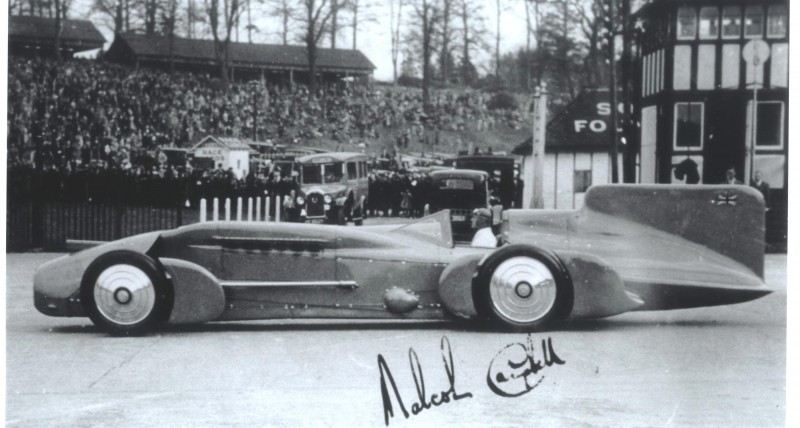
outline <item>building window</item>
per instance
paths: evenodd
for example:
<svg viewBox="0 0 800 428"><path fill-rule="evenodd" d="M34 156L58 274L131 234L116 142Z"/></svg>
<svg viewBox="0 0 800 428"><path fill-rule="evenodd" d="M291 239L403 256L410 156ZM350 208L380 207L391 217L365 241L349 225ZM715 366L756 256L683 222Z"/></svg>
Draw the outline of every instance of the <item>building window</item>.
<svg viewBox="0 0 800 428"><path fill-rule="evenodd" d="M592 183L592 170L574 170L574 193L582 193L586 192Z"/></svg>
<svg viewBox="0 0 800 428"><path fill-rule="evenodd" d="M722 26L722 30L723 38L728 39L735 39L740 37L741 31L741 12L739 8L734 6L730 6L723 9Z"/></svg>
<svg viewBox="0 0 800 428"><path fill-rule="evenodd" d="M789 54L788 43L772 43L772 53L770 59L771 63L770 84L772 88L788 88L788 58Z"/></svg>
<svg viewBox="0 0 800 428"><path fill-rule="evenodd" d="M673 90L687 90L691 89L691 81L692 49L691 45L684 44L682 45L676 45L674 49Z"/></svg>
<svg viewBox="0 0 800 428"><path fill-rule="evenodd" d="M719 35L719 13L717 7L703 7L700 11L699 31L701 39L716 39Z"/></svg>
<svg viewBox="0 0 800 428"><path fill-rule="evenodd" d="M704 104L701 102L684 102L675 104L674 148L676 150L702 150L703 120L703 114Z"/></svg>
<svg viewBox="0 0 800 428"><path fill-rule="evenodd" d="M738 89L740 86L740 66L741 60L740 51L741 49L739 44L724 44L722 51L722 74L721 89Z"/></svg>
<svg viewBox="0 0 800 428"><path fill-rule="evenodd" d="M699 49L698 54L697 81L697 89L702 90L709 90L715 88L716 60L716 46L712 44L702 44L697 48Z"/></svg>
<svg viewBox="0 0 800 428"><path fill-rule="evenodd" d="M787 31L787 12L784 5L773 5L768 8L767 27L767 36L773 38L786 37Z"/></svg>
<svg viewBox="0 0 800 428"><path fill-rule="evenodd" d="M696 22L697 18L695 9L690 7L682 7L678 9L677 30L677 37L681 40L693 40L696 36Z"/></svg>
<svg viewBox="0 0 800 428"><path fill-rule="evenodd" d="M750 38L758 38L763 36L763 22L764 18L763 13L763 9L759 6L748 6L745 10L745 37Z"/></svg>
<svg viewBox="0 0 800 428"><path fill-rule="evenodd" d="M783 146L783 131L784 127L783 118L783 102L776 102L759 102L757 111L756 134L757 134L756 147L762 149L781 149Z"/></svg>
<svg viewBox="0 0 800 428"><path fill-rule="evenodd" d="M353 179L358 179L357 166L355 162L354 162L349 162L345 165L347 165L347 171L348 179L354 180Z"/></svg>

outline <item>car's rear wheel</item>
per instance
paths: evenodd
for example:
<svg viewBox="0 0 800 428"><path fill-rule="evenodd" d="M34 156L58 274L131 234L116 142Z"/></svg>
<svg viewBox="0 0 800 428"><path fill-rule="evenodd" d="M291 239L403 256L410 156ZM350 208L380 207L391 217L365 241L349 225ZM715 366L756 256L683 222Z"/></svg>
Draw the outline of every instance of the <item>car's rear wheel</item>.
<svg viewBox="0 0 800 428"><path fill-rule="evenodd" d="M504 326L513 330L530 331L540 329L565 318L571 309L573 299L572 285L567 271L556 256L532 246L520 245L513 245L499 249L488 257L478 268L478 273L473 284L473 297L479 313Z"/></svg>
<svg viewBox="0 0 800 428"><path fill-rule="evenodd" d="M101 256L87 269L82 285L82 299L87 313L92 321L100 328L114 335L136 335L150 331L158 322L167 320L172 300L172 290L161 267L151 257L131 251L115 251Z"/></svg>
<svg viewBox="0 0 800 428"><path fill-rule="evenodd" d="M354 225L357 226L362 226L365 215L364 211L361 206L354 208L353 217Z"/></svg>

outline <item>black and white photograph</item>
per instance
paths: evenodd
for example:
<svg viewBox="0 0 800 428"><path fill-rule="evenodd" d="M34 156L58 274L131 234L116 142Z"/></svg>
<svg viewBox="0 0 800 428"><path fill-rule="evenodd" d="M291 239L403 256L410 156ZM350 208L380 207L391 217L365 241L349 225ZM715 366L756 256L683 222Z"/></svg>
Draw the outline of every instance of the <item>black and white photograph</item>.
<svg viewBox="0 0 800 428"><path fill-rule="evenodd" d="M696 427L785 427L800 421L788 402L798 400L794 298L789 215L794 209L789 144L797 130L790 110L790 0L7 0L0 21L6 24L3 85L5 116L5 383L2 424L11 427Z"/></svg>

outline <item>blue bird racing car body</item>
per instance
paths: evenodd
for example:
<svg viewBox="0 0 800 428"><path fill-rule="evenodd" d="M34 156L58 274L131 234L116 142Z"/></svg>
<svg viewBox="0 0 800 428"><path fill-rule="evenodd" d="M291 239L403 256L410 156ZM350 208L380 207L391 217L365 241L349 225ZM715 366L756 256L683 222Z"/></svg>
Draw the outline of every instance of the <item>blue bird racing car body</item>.
<svg viewBox="0 0 800 428"><path fill-rule="evenodd" d="M42 264L34 275L34 299L37 310L49 316L86 317L111 334L141 334L161 323L184 324L218 321L289 318L432 319L470 319L495 323L508 329L530 331L549 328L559 321L610 316L630 311L673 309L739 303L769 294L763 279L764 249L764 202L758 191L742 186L603 185L591 188L579 210L506 210L495 223L500 240L499 248L476 248L454 244L447 210L408 223L357 227L310 224L248 222L209 222L140 235L98 245Z"/></svg>

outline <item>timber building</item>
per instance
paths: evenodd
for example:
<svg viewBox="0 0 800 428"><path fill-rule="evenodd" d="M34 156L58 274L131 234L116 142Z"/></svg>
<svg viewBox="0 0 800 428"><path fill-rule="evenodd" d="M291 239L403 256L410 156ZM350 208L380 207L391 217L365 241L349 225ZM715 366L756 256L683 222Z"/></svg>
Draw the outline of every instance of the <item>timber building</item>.
<svg viewBox="0 0 800 428"><path fill-rule="evenodd" d="M786 240L788 169L788 113L789 1L783 0L653 0L634 14L636 32L634 98L640 129L639 136L638 181L642 183L671 183L691 181L707 184L723 183L728 168L735 168L737 179L748 185L757 170L771 187L767 217L768 242Z"/></svg>
<svg viewBox="0 0 800 428"><path fill-rule="evenodd" d="M9 35L8 46L10 55L27 56L52 56L55 52L55 34L56 28L55 19L33 16L9 16ZM60 50L63 57L67 58L78 52L102 48L105 41L104 37L90 21L84 20L67 19L62 21L62 30L60 40Z"/></svg>
<svg viewBox="0 0 800 428"><path fill-rule="evenodd" d="M150 36L133 33L125 33L116 36L114 41L103 57L106 60L129 65L133 67L145 67L166 69L172 66L177 70L218 74L220 69L213 40L195 39L157 35ZM304 84L308 81L309 65L306 46L231 42L229 47L230 69L231 77L235 80L260 78L271 81L279 80L296 81ZM345 78L369 80L375 68L374 64L359 50L318 48L317 73L323 82L333 82Z"/></svg>

